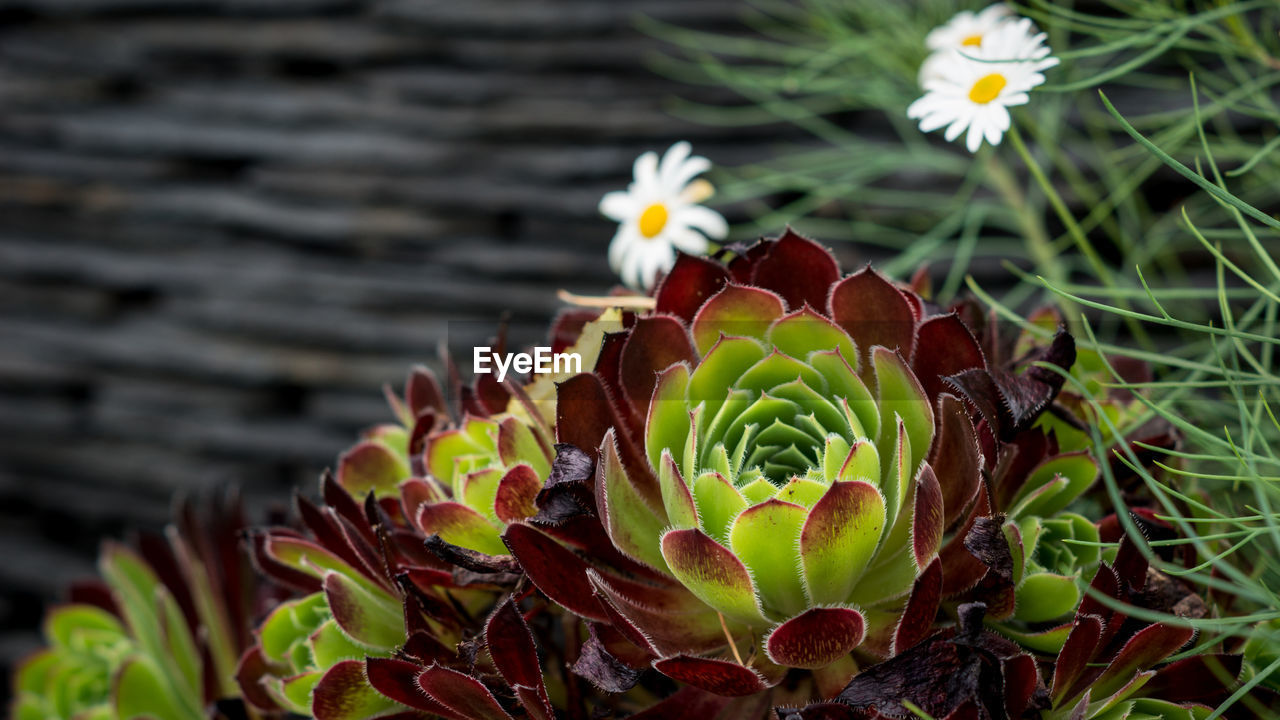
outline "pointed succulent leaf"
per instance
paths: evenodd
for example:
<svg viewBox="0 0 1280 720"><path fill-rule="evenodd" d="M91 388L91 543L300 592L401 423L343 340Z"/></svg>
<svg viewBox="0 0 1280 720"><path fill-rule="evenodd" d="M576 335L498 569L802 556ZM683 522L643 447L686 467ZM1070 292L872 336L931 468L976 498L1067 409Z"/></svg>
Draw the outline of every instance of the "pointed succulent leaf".
<svg viewBox="0 0 1280 720"><path fill-rule="evenodd" d="M660 587L641 585L616 577L608 577L594 570L588 570L588 577L606 611L611 612L611 621L637 646L659 656L684 653L696 654L723 648L726 639L724 631L728 627L731 636L737 637L746 633L747 627L735 619L725 618L678 583Z"/></svg>
<svg viewBox="0 0 1280 720"><path fill-rule="evenodd" d="M504 710L490 691L478 680L466 674L435 664L423 671L418 678L419 687L429 696L454 712L471 720L511 720L511 715Z"/></svg>
<svg viewBox="0 0 1280 720"><path fill-rule="evenodd" d="M549 720L555 716L544 686L533 635L512 598L508 595L496 608L485 625L485 641L494 664L507 683L514 688L523 688L530 691L532 707L525 707L533 716Z"/></svg>
<svg viewBox="0 0 1280 720"><path fill-rule="evenodd" d="M942 564L940 558L934 558L915 581L893 638L892 651L895 655L922 641L931 633L940 604L942 591Z"/></svg>
<svg viewBox="0 0 1280 720"><path fill-rule="evenodd" d="M831 252L817 243L788 229L780 238L763 246L765 251L754 263L751 280L756 284L773 289L783 297L791 308L800 308L806 305L817 308L825 307L829 288L840 276L839 266Z"/></svg>
<svg viewBox="0 0 1280 720"><path fill-rule="evenodd" d="M730 548L748 569L753 579L758 594L766 610L786 616L792 616L802 611L808 604L803 580L797 559L800 537L807 514L804 507L780 500L775 497L745 510L736 518L730 531Z"/></svg>
<svg viewBox="0 0 1280 720"><path fill-rule="evenodd" d="M766 651L773 662L783 666L814 669L825 667L847 655L861 642L865 631L865 622L861 613L855 609L839 607L816 607L808 610L782 623L771 630L764 643Z"/></svg>
<svg viewBox="0 0 1280 720"><path fill-rule="evenodd" d="M756 589L746 565L732 552L698 529L670 530L662 535L661 546L663 555L674 576L698 598L726 616L753 625L764 624L756 593Z"/></svg>
<svg viewBox="0 0 1280 720"><path fill-rule="evenodd" d="M1116 692L1137 673L1158 664L1192 640L1196 631L1190 627L1173 625L1166 623L1155 623L1142 629L1129 640L1092 685L1094 697L1099 698L1107 697Z"/></svg>
<svg viewBox="0 0 1280 720"><path fill-rule="evenodd" d="M873 346L880 346L891 350L897 350L905 357L911 356L914 344L915 314L910 304L900 290L876 271L868 267L839 282L832 288L829 303L831 317L853 339L860 351L859 361L865 366Z"/></svg>
<svg viewBox="0 0 1280 720"><path fill-rule="evenodd" d="M425 458L428 472L441 483L452 485L457 478L473 470L480 469L496 456L498 425L496 421L468 416L460 427L434 434L428 438Z"/></svg>
<svg viewBox="0 0 1280 720"><path fill-rule="evenodd" d="M942 489L932 467L924 462L917 476L913 515L912 549L917 566L922 570L936 557L941 544L944 527Z"/></svg>
<svg viewBox="0 0 1280 720"><path fill-rule="evenodd" d="M882 427L892 427L895 415L901 418L910 439L911 454L909 461L909 473L913 474L920 461L927 455L932 445L934 429L934 416L932 407L918 381L908 368L900 355L883 348L873 348L872 356L877 382L877 398Z"/></svg>
<svg viewBox="0 0 1280 720"><path fill-rule="evenodd" d="M502 469L494 467L469 472L461 478L459 486L455 488L456 496L469 507L491 522L497 521L494 508L498 486L504 474Z"/></svg>
<svg viewBox="0 0 1280 720"><path fill-rule="evenodd" d="M664 449L659 463L658 476L667 516L672 526L681 529L699 527L699 518L693 495L689 488L669 450Z"/></svg>
<svg viewBox="0 0 1280 720"><path fill-rule="evenodd" d="M708 421L717 415L738 378L750 368L763 360L768 354L764 345L755 338L747 337L728 336L718 339L714 346L707 352L688 380L687 396L684 406L685 410L701 405L705 406ZM667 393L663 397L673 397L674 393Z"/></svg>
<svg viewBox="0 0 1280 720"><path fill-rule="evenodd" d="M645 433L646 454L650 464L655 469L659 468L661 455L664 450L670 450L673 454L683 452L690 430L687 400L690 378L689 365L677 364L662 371L659 375L649 405Z"/></svg>
<svg viewBox="0 0 1280 720"><path fill-rule="evenodd" d="M586 576L588 567L584 561L568 549L532 526L522 522L509 525L503 535L504 542L519 562L531 582L553 601L580 616L607 623L608 618L599 607Z"/></svg>
<svg viewBox="0 0 1280 720"><path fill-rule="evenodd" d="M938 401L938 436L929 460L939 478L946 480L942 483L944 514L944 526L951 527L975 500L981 486L982 455L976 431L961 401L953 395L943 394Z"/></svg>
<svg viewBox="0 0 1280 720"><path fill-rule="evenodd" d="M1061 706L1065 700L1075 695L1071 691L1079 678L1083 675L1098 649L1104 627L1103 619L1096 615L1077 615L1075 622L1065 640L1055 665L1051 688L1051 696L1054 706Z"/></svg>
<svg viewBox="0 0 1280 720"><path fill-rule="evenodd" d="M749 337L763 340L766 336L770 325L785 314L785 306L782 298L770 291L759 288L729 284L702 306L692 322L692 333L695 345L699 353L705 356L723 335Z"/></svg>
<svg viewBox="0 0 1280 720"><path fill-rule="evenodd" d="M1021 490L1014 498L1015 511L1011 513L1019 516L1036 515L1047 517L1057 513L1073 501L1095 481L1099 472L1096 462L1085 452L1059 454L1043 462L1031 472ZM1056 485L1056 492L1041 494L1033 503L1026 500L1051 483Z"/></svg>
<svg viewBox="0 0 1280 720"><path fill-rule="evenodd" d="M417 683L417 679L423 668L418 663L389 658L370 658L365 660L365 668L369 685L386 697L408 707L452 720L468 720L465 716L454 712L427 695Z"/></svg>
<svg viewBox="0 0 1280 720"><path fill-rule="evenodd" d="M683 655L679 655L654 661L653 665L655 669L667 676L687 684L718 695L733 697L750 695L766 690L769 686L763 675L757 670L728 661Z"/></svg>
<svg viewBox="0 0 1280 720"><path fill-rule="evenodd" d="M912 369L921 382L929 398L936 398L947 389L942 379L969 369L983 368L987 364L983 353L969 328L953 313L929 318L920 323L916 335L916 346L911 358ZM945 347L945 351L937 350Z"/></svg>
<svg viewBox="0 0 1280 720"><path fill-rule="evenodd" d="M527 463L533 470L535 475L540 478L546 477L551 469L551 448L546 447L530 427L516 417L508 417L500 421L497 438L497 453L502 465L509 467L519 463Z"/></svg>
<svg viewBox="0 0 1280 720"><path fill-rule="evenodd" d="M787 315L780 319L770 327L766 340L783 353L800 360L807 360L813 352L837 349L844 358L857 358L857 350L848 335L830 320L815 312L810 307L806 306L801 309Z"/></svg>
<svg viewBox="0 0 1280 720"><path fill-rule="evenodd" d="M880 418L875 399L863 380L856 374L851 364L857 358L845 357L837 348L829 351L821 351L813 353L808 360L809 364L822 375L833 398L842 398L857 423L849 422L856 429L861 428L862 437L875 438L880 435Z"/></svg>
<svg viewBox="0 0 1280 720"><path fill-rule="evenodd" d="M324 580L324 592L329 608L341 629L353 640L370 648L388 652L404 642L406 634L400 602L387 602L388 598L370 592L348 577L336 572L328 572Z"/></svg>
<svg viewBox="0 0 1280 720"><path fill-rule="evenodd" d="M665 510L660 507L652 507L634 484L631 477L623 467L614 438L614 431L612 427L606 432L596 472L596 498L602 520L615 545L631 558L659 570L666 570L666 565L658 545L659 534L668 523Z"/></svg>
<svg viewBox="0 0 1280 720"><path fill-rule="evenodd" d="M822 388L824 382L820 374L806 363L774 349L770 354L747 369L734 381L733 386L740 389L748 389L760 392L771 392L779 386L799 378L806 386Z"/></svg>
<svg viewBox="0 0 1280 720"><path fill-rule="evenodd" d="M780 489L774 497L778 500L808 508L812 508L828 490L829 485L817 481L799 477L793 477L787 484Z"/></svg>
<svg viewBox="0 0 1280 720"><path fill-rule="evenodd" d="M533 466L523 463L518 463L509 468L498 483L494 499L494 515L504 525L531 517L537 513L536 498L543 487L543 483Z"/></svg>
<svg viewBox="0 0 1280 720"><path fill-rule="evenodd" d="M799 553L810 598L816 604L842 603L847 600L873 555L885 527L886 516L883 497L873 485L861 481L836 481L808 513L799 539Z"/></svg>
<svg viewBox="0 0 1280 720"><path fill-rule="evenodd" d="M316 720L367 720L372 718L387 717L407 709L371 687L365 677L364 661L359 660L347 660L334 665L323 675L315 686L312 696L311 711Z"/></svg>
<svg viewBox="0 0 1280 720"><path fill-rule="evenodd" d="M492 555L505 554L505 548L500 540L498 530L481 514L467 505L456 502L442 502L422 506L417 520L419 528L427 535L437 534L448 543Z"/></svg>
<svg viewBox="0 0 1280 720"><path fill-rule="evenodd" d="M648 407L658 373L677 363L696 362L698 356L693 347L688 332L678 319L672 316L646 315L637 319L628 336L621 354L619 372L623 393L631 407L642 410Z"/></svg>
<svg viewBox="0 0 1280 720"><path fill-rule="evenodd" d="M734 518L747 507L747 501L739 491L721 473L715 472L701 473L694 482L693 495L698 514L700 525L713 539L722 544L727 544L729 528Z"/></svg>
<svg viewBox="0 0 1280 720"><path fill-rule="evenodd" d="M356 643L340 628L335 620L331 619L321 624L319 628L309 636L308 641L316 667L330 667L344 660L363 660L369 652L369 648Z"/></svg>
<svg viewBox="0 0 1280 720"><path fill-rule="evenodd" d="M383 443L367 441L357 445L343 454L339 460L337 480L353 497L361 498L371 492L380 497L392 496L396 493L399 483L411 475L410 469L404 457L397 455Z"/></svg>
<svg viewBox="0 0 1280 720"><path fill-rule="evenodd" d="M691 321L699 308L728 282L729 276L723 264L704 258L681 253L672 268L660 282L655 292L655 312L675 315L687 323Z"/></svg>

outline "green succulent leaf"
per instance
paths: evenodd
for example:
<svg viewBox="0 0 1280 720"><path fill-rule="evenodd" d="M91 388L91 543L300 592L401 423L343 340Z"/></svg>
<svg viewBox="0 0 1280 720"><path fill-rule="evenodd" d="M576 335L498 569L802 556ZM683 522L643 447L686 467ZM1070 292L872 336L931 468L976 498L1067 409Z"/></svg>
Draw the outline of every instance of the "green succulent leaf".
<svg viewBox="0 0 1280 720"><path fill-rule="evenodd" d="M873 556L885 527L886 517L884 500L880 492L871 484L860 481L837 481L830 486L825 494L813 507L804 523L799 543L799 554L810 599L816 604L837 604L847 601Z"/></svg>
<svg viewBox="0 0 1280 720"><path fill-rule="evenodd" d="M597 468L597 497L602 506L602 515L611 538L621 551L636 560L664 571L668 568L659 546L659 538L663 529L669 525L664 508L653 508L634 485L622 465L612 428L606 433L603 443L601 460Z"/></svg>
<svg viewBox="0 0 1280 720"><path fill-rule="evenodd" d="M1016 602L1014 618L1023 622L1033 623L1050 621L1067 615L1075 609L1080 600L1080 592L1076 584L1075 578L1049 573L1037 573L1026 576L1016 590Z"/></svg>
<svg viewBox="0 0 1280 720"><path fill-rule="evenodd" d="M745 510L737 516L730 531L730 548L749 570L766 611L788 617L803 611L808 604L798 561L800 535L807 514L804 507L780 500L775 497Z"/></svg>
<svg viewBox="0 0 1280 720"><path fill-rule="evenodd" d="M673 575L699 599L727 617L756 627L766 623L759 606L755 587L748 569L735 554L698 529L667 531L661 538L662 553Z"/></svg>

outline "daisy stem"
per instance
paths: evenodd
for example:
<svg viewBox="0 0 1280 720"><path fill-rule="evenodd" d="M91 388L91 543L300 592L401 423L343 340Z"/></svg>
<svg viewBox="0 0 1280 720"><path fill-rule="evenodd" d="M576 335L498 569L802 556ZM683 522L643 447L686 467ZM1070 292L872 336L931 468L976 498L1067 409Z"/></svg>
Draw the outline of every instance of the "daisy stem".
<svg viewBox="0 0 1280 720"><path fill-rule="evenodd" d="M1054 262L1055 254L1048 236L1038 216L1030 206L1015 177L994 152L987 156L988 176L1003 199L1014 210L1025 237L1031 257L1037 268L1049 275L1054 282L1065 279L1059 266Z"/></svg>
<svg viewBox="0 0 1280 720"><path fill-rule="evenodd" d="M1040 187L1077 247L1085 257L1098 280L1109 289L1116 289L1115 277L1078 224L1055 187L1028 149L1015 123L1011 123L1008 135L1015 149L1023 160L1032 176ZM1039 257L1035 258L1050 284L1060 288L1064 278L1058 267L1059 263L1053 262L1051 249L1048 263L1043 263ZM1150 338L1141 324L1131 317L1127 317L1126 322L1135 339L1148 348L1152 346ZM1124 309L1131 309L1125 298L1117 298L1118 305ZM1073 317L1076 313L1069 312Z"/></svg>
<svg viewBox="0 0 1280 720"><path fill-rule="evenodd" d="M1108 287L1115 287L1114 276L1076 221L1058 192L1026 146L1015 123L1011 123L1008 134L1015 149L1023 160L1031 174L1046 196L1068 233L1087 260L1097 277ZM1042 270L1048 269L1049 265L1043 265Z"/></svg>

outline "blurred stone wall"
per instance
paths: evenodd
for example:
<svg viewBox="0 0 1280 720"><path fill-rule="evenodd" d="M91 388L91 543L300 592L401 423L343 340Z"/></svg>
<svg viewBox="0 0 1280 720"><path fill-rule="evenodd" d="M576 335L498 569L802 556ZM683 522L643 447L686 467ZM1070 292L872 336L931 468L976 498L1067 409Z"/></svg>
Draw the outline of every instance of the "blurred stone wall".
<svg viewBox="0 0 1280 720"><path fill-rule="evenodd" d="M307 488L360 428L388 418L379 387L402 379L410 364L432 359L450 320L495 324L508 308L515 337L532 341L558 306L554 289L601 292L612 282L603 254L613 230L594 210L601 193L625 185L635 155L688 137L699 151L729 164L757 155L776 129L729 132L679 123L662 109L673 92L714 97L656 76L643 63L659 44L633 29L636 13L694 27L736 27L737 0L0 0L0 589L0 672L34 645L41 606L72 578L91 573L98 539L163 524L172 495L238 481L252 500L285 499L293 488Z"/></svg>

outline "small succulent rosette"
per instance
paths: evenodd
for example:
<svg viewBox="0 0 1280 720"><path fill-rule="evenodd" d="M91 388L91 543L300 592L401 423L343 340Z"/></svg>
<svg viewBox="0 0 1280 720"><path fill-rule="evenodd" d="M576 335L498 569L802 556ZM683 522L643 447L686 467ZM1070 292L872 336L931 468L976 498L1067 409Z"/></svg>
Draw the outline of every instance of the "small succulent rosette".
<svg viewBox="0 0 1280 720"><path fill-rule="evenodd" d="M16 720L126 720L145 717L157 720L201 720L214 717L237 717L244 712L233 674L239 656L247 644L251 621L272 598L257 591L247 556L239 548L240 533L247 527L237 498L229 494L200 504L180 503L166 538L144 534L135 547L106 542L99 561L101 580L74 585L70 603L53 608L44 619L44 633L48 645L22 663L16 672L11 716Z"/></svg>
<svg viewBox="0 0 1280 720"><path fill-rule="evenodd" d="M981 601L958 606L956 628L942 631L858 675L834 699L800 708L776 708L782 720L882 720L909 716L908 703L940 720L971 718L1035 718L1039 720L1122 720L1136 718L1166 718L1172 720L1203 720L1239 686L1242 657L1209 651L1170 661L1195 639L1195 630L1177 620L1203 616L1206 609L1202 599L1174 578L1150 567L1135 543L1124 538L1112 563L1102 563L1072 619L1063 629L1060 649L1047 653L1012 642L1006 635L983 627L987 607ZM1241 719L1274 717L1275 697L1254 691L1226 715ZM1141 619L1154 614L1170 617L1169 623Z"/></svg>

